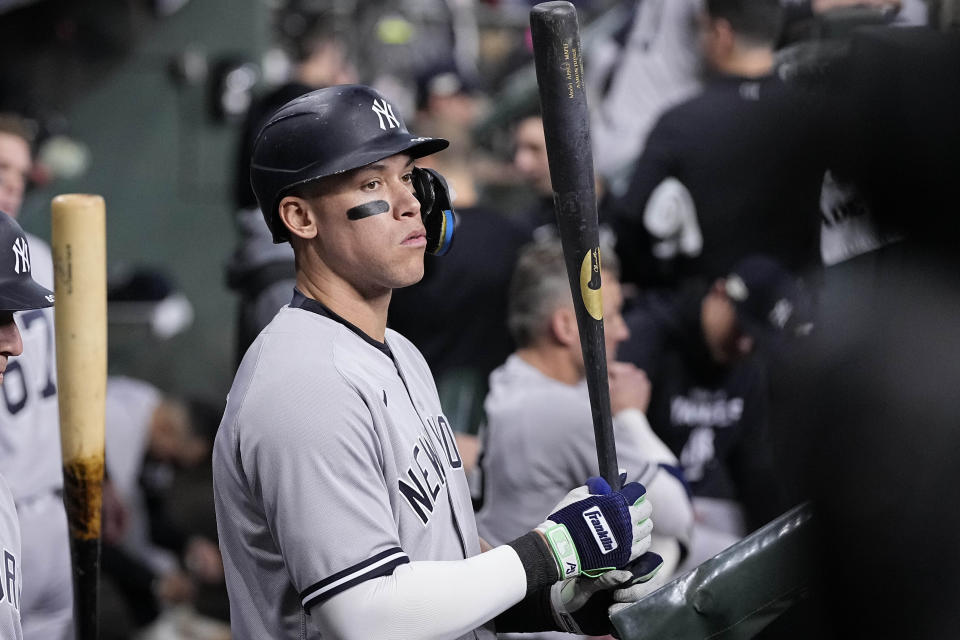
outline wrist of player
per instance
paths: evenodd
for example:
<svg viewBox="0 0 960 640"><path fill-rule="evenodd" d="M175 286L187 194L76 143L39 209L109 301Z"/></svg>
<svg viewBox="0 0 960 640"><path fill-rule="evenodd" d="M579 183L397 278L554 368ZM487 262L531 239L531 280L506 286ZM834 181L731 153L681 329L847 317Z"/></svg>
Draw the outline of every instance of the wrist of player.
<svg viewBox="0 0 960 640"><path fill-rule="evenodd" d="M653 524L650 518L652 508L645 496L645 488L638 483L629 483L615 493L602 478L591 478L586 485L571 491L555 509L548 519L535 529L543 535L556 563L558 574L564 579L585 575L589 577L597 577L611 570L622 568L649 548Z"/></svg>

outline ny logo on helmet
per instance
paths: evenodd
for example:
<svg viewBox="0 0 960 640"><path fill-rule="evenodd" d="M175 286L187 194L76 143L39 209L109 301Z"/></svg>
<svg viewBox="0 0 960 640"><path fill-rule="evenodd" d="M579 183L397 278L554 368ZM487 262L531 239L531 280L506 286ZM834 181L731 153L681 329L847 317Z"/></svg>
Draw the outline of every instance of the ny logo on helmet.
<svg viewBox="0 0 960 640"><path fill-rule="evenodd" d="M29 249L26 240L22 237L18 237L13 244L12 248L15 256L15 273L30 273L30 262Z"/></svg>
<svg viewBox="0 0 960 640"><path fill-rule="evenodd" d="M374 100L373 102L372 109L377 115L379 122L380 128L386 130L388 125L391 129L400 127L399 121L393 112L392 106L385 100Z"/></svg>

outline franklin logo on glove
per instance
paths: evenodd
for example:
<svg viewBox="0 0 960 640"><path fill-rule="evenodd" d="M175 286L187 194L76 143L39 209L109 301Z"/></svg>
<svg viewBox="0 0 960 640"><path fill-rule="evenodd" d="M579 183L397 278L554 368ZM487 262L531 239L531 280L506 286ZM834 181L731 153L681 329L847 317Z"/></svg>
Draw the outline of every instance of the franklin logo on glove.
<svg viewBox="0 0 960 640"><path fill-rule="evenodd" d="M620 491L614 491L602 477L591 477L585 485L571 491L557 506L547 520L535 529L543 535L555 558L559 578L569 578L584 575L594 578L612 570L621 568L648 550L653 524L650 518L652 507L645 498L646 490L640 482L625 483Z"/></svg>
<svg viewBox="0 0 960 640"><path fill-rule="evenodd" d="M583 517L591 527L591 530L598 544L604 550L600 553L606 554L616 549L618 545L611 535L608 524L599 507L595 506L583 512Z"/></svg>

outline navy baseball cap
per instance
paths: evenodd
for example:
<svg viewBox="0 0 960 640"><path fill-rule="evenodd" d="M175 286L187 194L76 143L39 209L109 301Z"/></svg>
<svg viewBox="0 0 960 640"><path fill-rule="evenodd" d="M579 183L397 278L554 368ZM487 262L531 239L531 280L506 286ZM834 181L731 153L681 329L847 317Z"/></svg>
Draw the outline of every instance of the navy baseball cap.
<svg viewBox="0 0 960 640"><path fill-rule="evenodd" d="M809 294L801 278L792 273L771 257L757 254L746 257L736 264L724 281L724 290L737 309L737 316L743 331L761 343L808 335L813 329L812 305Z"/></svg>
<svg viewBox="0 0 960 640"><path fill-rule="evenodd" d="M54 296L53 292L34 281L32 276L30 251L25 234L17 221L0 210L0 311L10 312L51 307L54 303Z"/></svg>

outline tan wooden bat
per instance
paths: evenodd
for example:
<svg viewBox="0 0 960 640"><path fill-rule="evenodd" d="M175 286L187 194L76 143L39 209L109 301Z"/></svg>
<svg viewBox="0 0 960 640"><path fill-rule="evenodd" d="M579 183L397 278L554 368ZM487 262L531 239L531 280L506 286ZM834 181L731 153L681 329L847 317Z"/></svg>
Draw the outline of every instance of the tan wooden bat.
<svg viewBox="0 0 960 640"><path fill-rule="evenodd" d="M98 195L66 194L52 199L52 247L55 275L55 325L60 424L64 482L64 497L70 532L77 639L92 640L99 636L99 582L102 488L104 472L105 412L107 336L106 323L106 248L104 199Z"/></svg>

